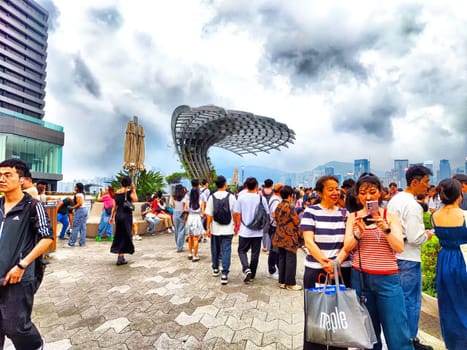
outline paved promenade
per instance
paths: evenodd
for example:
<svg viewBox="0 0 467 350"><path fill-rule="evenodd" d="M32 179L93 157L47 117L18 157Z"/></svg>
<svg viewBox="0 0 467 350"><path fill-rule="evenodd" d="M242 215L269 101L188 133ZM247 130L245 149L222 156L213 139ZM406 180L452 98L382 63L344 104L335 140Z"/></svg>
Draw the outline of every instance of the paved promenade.
<svg viewBox="0 0 467 350"><path fill-rule="evenodd" d="M200 261L194 263L188 260L185 253L176 253L173 235L160 234L135 242L136 250L134 256L127 256L129 265L115 266L116 256L109 253L110 243L88 240L86 247L67 249L60 246L51 256L45 279L36 296L33 318L47 342L46 350L87 349L243 349L301 349L303 333L303 292L290 291L280 289L276 280L270 279L267 272L267 254L261 253L260 266L255 281L244 285L236 250L238 239L234 239L232 266L228 285L222 286L219 277L212 277L210 264L209 243L200 243ZM444 349L442 342L426 333L422 333L423 340L438 349ZM301 284L303 272L303 253L299 251L297 281ZM430 325L431 334L438 332L433 321ZM13 349L10 343L5 349Z"/></svg>

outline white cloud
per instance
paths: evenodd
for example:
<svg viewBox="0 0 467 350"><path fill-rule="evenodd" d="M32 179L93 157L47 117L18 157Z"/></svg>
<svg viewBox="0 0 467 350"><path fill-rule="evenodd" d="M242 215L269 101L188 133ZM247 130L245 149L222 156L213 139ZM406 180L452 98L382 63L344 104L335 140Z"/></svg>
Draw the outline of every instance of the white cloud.
<svg viewBox="0 0 467 350"><path fill-rule="evenodd" d="M146 130L146 166L169 173L180 169L171 145L170 120L172 111L180 104L195 106L213 104L271 117L295 130L296 142L287 149L267 155L240 158L226 151L212 150L211 156L215 166L250 164L277 164L285 169L302 171L331 160L351 161L357 158L370 158L374 167L391 168L393 158L405 157L412 162L435 159L449 158L454 166L461 163L467 152L465 113L466 69L466 15L461 2L387 2L383 4L372 1L341 2L275 1L181 1L160 2L145 0L84 0L78 1L54 0L54 26L49 33L46 120L65 126L64 179L115 174L121 168L125 125L136 114ZM41 0L44 6L51 6L51 0Z"/></svg>

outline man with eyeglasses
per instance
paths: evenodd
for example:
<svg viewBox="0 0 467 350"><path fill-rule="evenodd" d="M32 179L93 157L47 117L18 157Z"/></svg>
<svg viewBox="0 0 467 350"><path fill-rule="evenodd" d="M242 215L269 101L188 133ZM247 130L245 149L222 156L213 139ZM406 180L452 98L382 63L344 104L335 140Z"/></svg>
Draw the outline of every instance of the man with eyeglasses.
<svg viewBox="0 0 467 350"><path fill-rule="evenodd" d="M421 246L434 235L432 232L425 229L423 219L423 209L416 200L416 196L422 194L426 194L430 186L430 176L432 173L430 169L421 165L418 165L408 168L405 175L407 183L407 186L405 190L396 194L389 202L387 210L396 213L402 225L404 237L404 252L396 254L399 270L399 274L405 299L405 306L407 311L410 334L415 350L434 350L431 346L425 345L420 343L417 337L421 306L421 288L422 284L421 265Z"/></svg>
<svg viewBox="0 0 467 350"><path fill-rule="evenodd" d="M31 315L34 299L34 294L38 287L35 268L36 259L46 252L52 243L53 235L51 226L43 205L21 189L25 177L31 177L28 166L20 160L10 159L0 162L0 192L4 193L0 198L0 214L3 219L0 229L0 349L3 349L5 336L11 339L16 349L29 350L43 349L45 343L36 327L31 321Z"/></svg>

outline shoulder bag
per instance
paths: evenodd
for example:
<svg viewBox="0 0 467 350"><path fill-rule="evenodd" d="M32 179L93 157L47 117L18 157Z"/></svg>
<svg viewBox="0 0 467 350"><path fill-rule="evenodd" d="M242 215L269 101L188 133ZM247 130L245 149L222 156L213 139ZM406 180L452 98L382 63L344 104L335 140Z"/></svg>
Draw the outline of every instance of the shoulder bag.
<svg viewBox="0 0 467 350"><path fill-rule="evenodd" d="M125 199L123 205L123 207L130 211L134 211L135 209L135 207L133 203L127 199L127 190L125 193Z"/></svg>

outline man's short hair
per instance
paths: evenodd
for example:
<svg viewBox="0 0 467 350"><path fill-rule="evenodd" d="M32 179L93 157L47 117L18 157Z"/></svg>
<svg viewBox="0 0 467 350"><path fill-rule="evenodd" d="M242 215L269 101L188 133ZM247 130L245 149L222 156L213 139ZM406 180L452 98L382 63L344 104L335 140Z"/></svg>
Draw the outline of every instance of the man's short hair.
<svg viewBox="0 0 467 350"><path fill-rule="evenodd" d="M17 173L20 177L31 178L32 178L28 165L24 162L18 159L8 159L6 160L5 160L0 163L0 167L8 167L15 168Z"/></svg>
<svg viewBox="0 0 467 350"><path fill-rule="evenodd" d="M397 189L398 185L394 182L391 182L389 185L389 187L391 187L395 186Z"/></svg>
<svg viewBox="0 0 467 350"><path fill-rule="evenodd" d="M467 184L467 175L465 174L455 174L452 178L457 180L463 184Z"/></svg>
<svg viewBox="0 0 467 350"><path fill-rule="evenodd" d="M217 177L215 181L216 188L219 188L217 189L224 187L226 183L227 182L225 177L221 175Z"/></svg>
<svg viewBox="0 0 467 350"><path fill-rule="evenodd" d="M250 177L246 179L245 182L247 189L251 191L255 189L258 185L258 183L257 179L253 177Z"/></svg>
<svg viewBox="0 0 467 350"><path fill-rule="evenodd" d="M273 185L273 180L271 179L267 179L264 181L264 185L263 187L267 188L271 188Z"/></svg>
<svg viewBox="0 0 467 350"><path fill-rule="evenodd" d="M206 179L202 179L201 184L203 186L204 186L209 183L208 182Z"/></svg>
<svg viewBox="0 0 467 350"><path fill-rule="evenodd" d="M424 176L428 176L432 175L432 171L428 168L424 166L420 165L415 165L408 168L405 175L407 186L410 186L413 180L418 179L416 180L421 180Z"/></svg>
<svg viewBox="0 0 467 350"><path fill-rule="evenodd" d="M199 186L199 180L197 179L192 179L191 182L192 187L196 187Z"/></svg>

